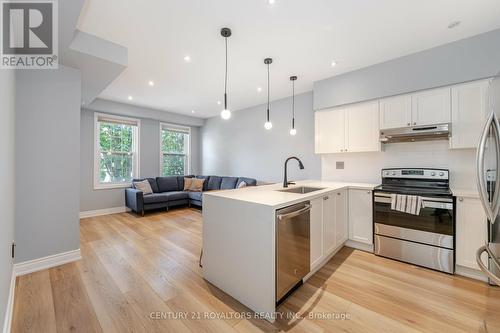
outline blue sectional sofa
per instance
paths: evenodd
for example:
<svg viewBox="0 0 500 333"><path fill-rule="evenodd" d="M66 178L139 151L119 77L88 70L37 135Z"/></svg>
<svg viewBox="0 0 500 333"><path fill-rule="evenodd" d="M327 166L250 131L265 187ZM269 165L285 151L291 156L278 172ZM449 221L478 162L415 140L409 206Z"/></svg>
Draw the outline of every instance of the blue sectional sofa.
<svg viewBox="0 0 500 333"><path fill-rule="evenodd" d="M141 181L147 179L154 193L145 195L144 196L143 192L134 188L127 188L125 191L125 198L126 206L135 212L144 215L145 211L153 209L166 208L183 205L191 205L202 206L203 198L203 192L210 190L221 190L238 188L239 184L244 181L249 186L255 186L257 182L255 179L240 177L202 176L171 176L169 177L162 177L138 179L134 179L134 181ZM184 177L195 177L201 179L205 179L202 192L191 192L183 191L184 187Z"/></svg>

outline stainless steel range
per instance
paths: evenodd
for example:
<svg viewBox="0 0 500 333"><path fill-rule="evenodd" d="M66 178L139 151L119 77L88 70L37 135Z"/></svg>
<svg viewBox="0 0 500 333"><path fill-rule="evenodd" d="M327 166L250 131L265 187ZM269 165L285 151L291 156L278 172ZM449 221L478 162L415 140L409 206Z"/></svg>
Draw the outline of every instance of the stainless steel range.
<svg viewBox="0 0 500 333"><path fill-rule="evenodd" d="M449 188L449 171L444 169L404 168L400 169L382 169L382 184L374 189L373 194L374 239L374 250L376 255L390 258L452 274L454 273L455 223L455 200Z"/></svg>

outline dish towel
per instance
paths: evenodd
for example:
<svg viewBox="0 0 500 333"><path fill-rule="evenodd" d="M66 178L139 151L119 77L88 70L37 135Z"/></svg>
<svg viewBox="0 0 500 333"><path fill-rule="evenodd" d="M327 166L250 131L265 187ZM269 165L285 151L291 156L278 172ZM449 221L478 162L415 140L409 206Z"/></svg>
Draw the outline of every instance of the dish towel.
<svg viewBox="0 0 500 333"><path fill-rule="evenodd" d="M414 215L419 215L420 211L422 207L422 198L419 196L408 195L396 194L391 194L391 209L394 210Z"/></svg>

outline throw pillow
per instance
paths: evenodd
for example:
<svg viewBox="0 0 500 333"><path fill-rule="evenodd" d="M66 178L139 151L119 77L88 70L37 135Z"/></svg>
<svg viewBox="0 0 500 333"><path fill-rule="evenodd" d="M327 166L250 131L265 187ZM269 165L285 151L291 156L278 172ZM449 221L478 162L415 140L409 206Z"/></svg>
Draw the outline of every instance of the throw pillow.
<svg viewBox="0 0 500 333"><path fill-rule="evenodd" d="M190 188L192 184L193 178L188 177L184 177L184 187L183 191L189 191Z"/></svg>
<svg viewBox="0 0 500 333"><path fill-rule="evenodd" d="M151 186L148 180L143 180L145 181L134 182L133 185L135 188L143 192L144 195L153 193Z"/></svg>
<svg viewBox="0 0 500 333"><path fill-rule="evenodd" d="M238 188L243 188L247 187L247 183L244 181L242 181L242 183L241 181L237 187Z"/></svg>
<svg viewBox="0 0 500 333"><path fill-rule="evenodd" d="M203 186L205 179L197 179L193 178L190 186L189 191L196 192L202 192L203 188Z"/></svg>

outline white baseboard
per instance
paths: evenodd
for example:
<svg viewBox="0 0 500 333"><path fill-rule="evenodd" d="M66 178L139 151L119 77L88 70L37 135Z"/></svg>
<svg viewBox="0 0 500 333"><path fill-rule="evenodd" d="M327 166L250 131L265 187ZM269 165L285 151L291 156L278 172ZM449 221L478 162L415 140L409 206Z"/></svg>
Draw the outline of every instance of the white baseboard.
<svg viewBox="0 0 500 333"><path fill-rule="evenodd" d="M455 270L455 274L474 279L486 282L488 282L488 279L486 275L482 273L482 271L458 265L456 265Z"/></svg>
<svg viewBox="0 0 500 333"><path fill-rule="evenodd" d="M72 262L81 259L81 254L80 249L76 250L70 251L63 253L57 254L41 258L14 264L14 272L15 276L19 276L50 268Z"/></svg>
<svg viewBox="0 0 500 333"><path fill-rule="evenodd" d="M367 244L351 240L347 240L349 241L346 241L345 246L352 248L358 249L363 251L372 253L374 252L374 248L373 245L369 244Z"/></svg>
<svg viewBox="0 0 500 333"><path fill-rule="evenodd" d="M130 209L124 206L120 207L117 207L102 209L87 211L80 212L79 215L80 219L85 218L114 214L118 213L122 213L126 212L131 210Z"/></svg>
<svg viewBox="0 0 500 333"><path fill-rule="evenodd" d="M13 268L11 279L10 288L9 292L7 306L5 314L3 330L3 333L10 333L11 331L12 318L13 314L14 302L14 294L15 292L16 276Z"/></svg>

